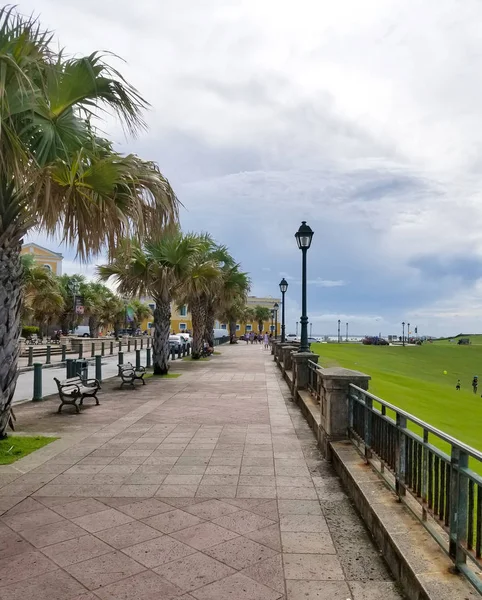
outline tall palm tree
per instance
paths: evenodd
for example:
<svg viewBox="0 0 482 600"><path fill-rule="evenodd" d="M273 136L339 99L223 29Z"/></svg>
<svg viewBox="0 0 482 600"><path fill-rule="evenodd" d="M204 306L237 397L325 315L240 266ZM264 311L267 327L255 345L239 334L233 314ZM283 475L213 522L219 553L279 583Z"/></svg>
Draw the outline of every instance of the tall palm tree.
<svg viewBox="0 0 482 600"><path fill-rule="evenodd" d="M152 311L148 304L142 302L138 299L132 299L128 306L132 309L133 315L133 319L132 326L135 330L139 329L142 324L142 322L152 316Z"/></svg>
<svg viewBox="0 0 482 600"><path fill-rule="evenodd" d="M72 329L72 330L81 323L83 317L75 313L74 298L74 287L78 286L79 291L81 286L85 282L85 278L83 275L75 274L73 275L63 274L57 277L60 289L64 302L63 309L59 316L60 325L63 333L66 334Z"/></svg>
<svg viewBox="0 0 482 600"><path fill-rule="evenodd" d="M209 234L198 235L198 250L192 258L190 262L189 272L178 289L177 298L179 304L187 304L191 313L193 331L192 356L194 360L201 358L203 347L203 341L206 336L206 331L210 326L210 337L212 337L211 319L214 327L214 311L212 306L213 292L220 283L221 279L221 266L216 253L216 246Z"/></svg>
<svg viewBox="0 0 482 600"><path fill-rule="evenodd" d="M200 243L197 236L189 234L184 235L178 231L170 230L158 239L147 241L142 245L134 240L124 240L110 259L108 264L98 267L99 276L104 280L111 278L117 283L119 292L132 296L151 296L156 304L153 313L154 334L153 339L153 365L155 374L167 374L169 367L169 342L171 311L171 303L177 293L182 281L192 273L191 261L199 251Z"/></svg>
<svg viewBox="0 0 482 600"><path fill-rule="evenodd" d="M93 127L91 117L101 115L103 111L114 112L129 133L135 133L143 124L141 113L148 103L97 52L85 57L69 59L51 46L52 35L43 31L36 19L22 16L11 6L0 9L0 438L5 437L17 377L18 343L23 286L23 277L20 253L22 240L32 228L42 229L47 234L57 233L85 259L106 245L113 250L121 237L158 231L168 221L177 219L177 200L169 184L154 163L143 161L134 155L123 156L113 151L111 143L101 138Z"/></svg>
<svg viewBox="0 0 482 600"><path fill-rule="evenodd" d="M222 269L222 281L219 287L217 315L229 324L229 330L231 341L236 334L236 323L243 315L245 308L246 298L250 288L250 280L247 273L241 272L237 263L234 266Z"/></svg>
<svg viewBox="0 0 482 600"><path fill-rule="evenodd" d="M25 286L24 293L24 301L22 309L22 321L32 322L38 325L42 338L44 331L44 326L51 324L52 320L60 315L64 307L64 300L62 295L58 278L53 274L42 266L35 262L31 255L24 255L22 259Z"/></svg>
<svg viewBox="0 0 482 600"><path fill-rule="evenodd" d="M255 319L258 323L258 329L259 333L262 333L264 324L264 322L269 321L271 317L271 312L269 308L258 305L254 309L254 315Z"/></svg>

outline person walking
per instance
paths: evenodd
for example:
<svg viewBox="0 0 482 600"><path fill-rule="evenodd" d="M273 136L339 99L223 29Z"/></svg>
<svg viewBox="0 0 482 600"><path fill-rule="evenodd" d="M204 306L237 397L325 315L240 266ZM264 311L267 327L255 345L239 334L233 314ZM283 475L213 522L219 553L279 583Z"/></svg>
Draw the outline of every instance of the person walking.
<svg viewBox="0 0 482 600"><path fill-rule="evenodd" d="M460 391L461 387L461 383L459 378L457 381L456 388L457 391Z"/></svg>
<svg viewBox="0 0 482 600"><path fill-rule="evenodd" d="M473 393L475 394L477 393L478 383L478 376L474 376L473 381L472 379L472 383Z"/></svg>
<svg viewBox="0 0 482 600"><path fill-rule="evenodd" d="M269 349L269 337L267 331L264 335L264 349Z"/></svg>

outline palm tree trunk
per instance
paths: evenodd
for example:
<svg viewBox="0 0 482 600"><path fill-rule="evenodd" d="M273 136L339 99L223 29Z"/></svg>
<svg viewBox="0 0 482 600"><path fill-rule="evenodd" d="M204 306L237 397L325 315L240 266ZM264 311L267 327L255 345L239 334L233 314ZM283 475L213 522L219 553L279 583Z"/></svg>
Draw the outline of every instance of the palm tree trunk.
<svg viewBox="0 0 482 600"><path fill-rule="evenodd" d="M214 329L215 319L214 312L209 306L206 310L205 323L205 338L209 345L209 346L214 347Z"/></svg>
<svg viewBox="0 0 482 600"><path fill-rule="evenodd" d="M6 438L8 424L13 429L11 407L17 379L17 364L20 351L18 341L20 333L20 319L23 282L23 272L20 257L21 245L8 229L4 232L0 232L0 439Z"/></svg>
<svg viewBox="0 0 482 600"><path fill-rule="evenodd" d="M153 312L154 332L152 340L153 352L153 366L155 375L164 375L168 373L169 367L168 358L169 360L169 341L171 313L171 304L170 299L166 300L155 298L156 307Z"/></svg>
<svg viewBox="0 0 482 600"><path fill-rule="evenodd" d="M234 338L236 335L236 321L230 321L229 324L230 342L231 344L235 343Z"/></svg>
<svg viewBox="0 0 482 600"><path fill-rule="evenodd" d="M201 358L203 347L203 338L206 326L205 305L200 301L192 302L191 311L193 330L193 336L192 359L196 360Z"/></svg>

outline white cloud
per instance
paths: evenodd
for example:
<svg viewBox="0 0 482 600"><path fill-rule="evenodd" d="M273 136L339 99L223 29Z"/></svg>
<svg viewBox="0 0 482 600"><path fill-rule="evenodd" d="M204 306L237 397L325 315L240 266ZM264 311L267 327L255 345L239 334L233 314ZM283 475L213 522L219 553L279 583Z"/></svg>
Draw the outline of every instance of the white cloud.
<svg viewBox="0 0 482 600"><path fill-rule="evenodd" d="M318 287L339 287L347 285L345 281L341 280L325 280L321 278L317 278L312 280L307 280L307 284L312 285Z"/></svg>
<svg viewBox="0 0 482 600"><path fill-rule="evenodd" d="M464 323L470 330L479 326L476 299L480 284L473 268L468 276L460 262L451 276L430 274L430 260L460 256L482 262L482 180L481 171L482 89L479 75L482 70L481 5L478 0L427 0L422 3L411 0L299 0L296 5L270 0L185 0L180 10L177 0L139 0L135 5L124 0L84 1L64 0L60 11L57 0L24 0L22 12L41 11L43 24L57 31L61 46L74 53L106 48L128 60L121 70L153 105L146 118L150 129L137 142L125 141L117 125L111 125L112 134L124 150L135 150L159 162L187 208L181 216L187 228L210 230L231 249L248 270L259 293L277 293L276 272L292 283L298 282L301 258L293 236L303 217L316 230L308 260L309 278L315 288L310 295L310 313L333 315L339 310L370 327L371 315L379 313L389 329L413 314L435 333ZM300 292L294 285L288 291L293 297ZM346 294L347 281L354 293Z"/></svg>

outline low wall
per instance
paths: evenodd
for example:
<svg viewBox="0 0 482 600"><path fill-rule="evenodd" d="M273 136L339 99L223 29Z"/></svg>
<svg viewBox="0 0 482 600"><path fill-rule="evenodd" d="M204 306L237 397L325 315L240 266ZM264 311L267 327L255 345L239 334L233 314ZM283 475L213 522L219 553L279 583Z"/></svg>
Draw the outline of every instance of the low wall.
<svg viewBox="0 0 482 600"><path fill-rule="evenodd" d="M362 373L341 368L321 369L316 364L315 355L303 357L295 356L292 348L282 347L275 350L274 355L283 377L290 387L292 398L300 408L316 436L319 448L327 459L331 461L395 578L400 584L409 600L476 600L480 596L466 578L455 571L453 562L409 508L407 503L401 503L388 484L372 467L369 462L348 437L351 419L350 386L355 384L361 392L368 389L370 377Z"/></svg>

